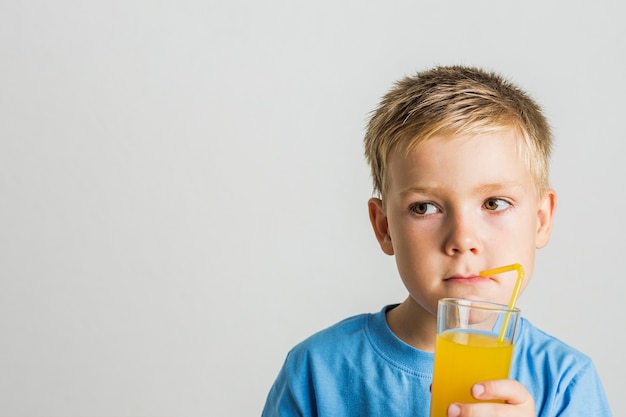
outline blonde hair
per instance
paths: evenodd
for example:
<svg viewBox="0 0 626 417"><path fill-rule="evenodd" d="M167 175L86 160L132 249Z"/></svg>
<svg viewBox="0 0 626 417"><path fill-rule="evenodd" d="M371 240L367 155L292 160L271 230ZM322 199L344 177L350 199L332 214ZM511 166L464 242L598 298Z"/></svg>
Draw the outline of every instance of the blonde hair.
<svg viewBox="0 0 626 417"><path fill-rule="evenodd" d="M548 189L549 159L552 147L552 137L550 127L538 104L526 93L497 74L473 67L449 66L434 68L400 80L394 86L383 98L370 119L364 140L366 158L371 168L374 190L384 196L388 158L391 152L399 148L408 151L435 135L455 135L492 132L512 128L518 130L522 139L520 150L533 174L539 193Z"/></svg>

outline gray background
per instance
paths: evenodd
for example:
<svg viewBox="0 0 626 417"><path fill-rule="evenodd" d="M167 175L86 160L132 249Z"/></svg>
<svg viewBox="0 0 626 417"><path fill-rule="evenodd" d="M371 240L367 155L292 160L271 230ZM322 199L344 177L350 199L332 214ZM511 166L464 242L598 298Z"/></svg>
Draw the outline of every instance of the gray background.
<svg viewBox="0 0 626 417"><path fill-rule="evenodd" d="M266 395L289 348L313 332L352 314L375 311L406 296L392 260L381 252L369 227L366 204L372 190L360 143L368 114L394 80L437 64L469 64L497 70L529 91L544 107L557 135L552 181L560 196L552 242L540 253L533 282L519 302L527 319L593 357L604 382L616 417L626 415L620 387L626 368L618 338L622 328L625 192L622 184L626 168L618 143L624 142L625 27L619 2L524 1L219 1L194 0L22 1L0 0L0 416L259 416Z"/></svg>

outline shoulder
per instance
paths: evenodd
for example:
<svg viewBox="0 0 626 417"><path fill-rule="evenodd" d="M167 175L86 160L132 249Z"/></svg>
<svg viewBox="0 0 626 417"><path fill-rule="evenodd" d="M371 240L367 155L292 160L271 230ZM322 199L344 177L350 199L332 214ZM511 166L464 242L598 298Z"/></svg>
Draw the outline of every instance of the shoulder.
<svg viewBox="0 0 626 417"><path fill-rule="evenodd" d="M520 324L520 331L519 338L517 343L520 348L518 353L521 357L534 362L540 361L549 362L555 366L566 368L578 368L590 365L592 360L586 355L568 344L538 328L527 320L522 318Z"/></svg>
<svg viewBox="0 0 626 417"><path fill-rule="evenodd" d="M386 311L396 305L389 305L375 313L366 313L352 316L344 319L312 335L296 345L289 352L286 359L285 366L289 369L305 372L309 370L316 373L321 369L331 369L336 370L337 367L347 368L356 365L355 358L359 358L361 365L377 363L381 360L388 360L387 355L382 353L389 349L390 343L389 339L393 339L385 319Z"/></svg>
<svg viewBox="0 0 626 417"><path fill-rule="evenodd" d="M533 394L538 415L571 415L566 412L573 412L577 415L594 415L611 416L602 384L591 358L559 339L539 329L523 318L520 323L520 331L516 344L511 377L521 382Z"/></svg>
<svg viewBox="0 0 626 417"><path fill-rule="evenodd" d="M354 347L360 343L369 314L363 314L350 317L312 335L299 343L290 350L266 400L263 416L288 415L322 415L322 409L334 410L342 404L342 388L348 385L353 374L349 365L359 356ZM325 414L328 415L349 415L344 413Z"/></svg>
<svg viewBox="0 0 626 417"><path fill-rule="evenodd" d="M536 327L527 320L523 318L520 322L520 330L518 339L516 345L515 360L519 362L519 369L540 372L545 375L554 378L569 380L575 377L578 372L593 365L591 359L583 353L559 339Z"/></svg>
<svg viewBox="0 0 626 417"><path fill-rule="evenodd" d="M343 349L350 346L358 344L365 336L365 329L368 319L373 314L358 314L344 319L326 328L315 333L293 347L289 353L289 357L308 355L321 355L337 351L340 346Z"/></svg>

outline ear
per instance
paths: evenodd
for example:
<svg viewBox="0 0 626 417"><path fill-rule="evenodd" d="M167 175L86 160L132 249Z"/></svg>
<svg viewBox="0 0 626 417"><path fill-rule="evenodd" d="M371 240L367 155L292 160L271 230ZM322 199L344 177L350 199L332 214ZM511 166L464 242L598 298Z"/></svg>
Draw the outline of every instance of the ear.
<svg viewBox="0 0 626 417"><path fill-rule="evenodd" d="M556 208L557 201L556 192L550 188L549 190L545 191L543 195L540 199L537 215L537 225L536 248L540 249L547 245L550 235L552 227L554 213Z"/></svg>
<svg viewBox="0 0 626 417"><path fill-rule="evenodd" d="M388 219L383 206L382 200L378 198L371 198L368 202L369 217L377 239L384 253L388 255L393 255L394 253L391 237L389 233Z"/></svg>

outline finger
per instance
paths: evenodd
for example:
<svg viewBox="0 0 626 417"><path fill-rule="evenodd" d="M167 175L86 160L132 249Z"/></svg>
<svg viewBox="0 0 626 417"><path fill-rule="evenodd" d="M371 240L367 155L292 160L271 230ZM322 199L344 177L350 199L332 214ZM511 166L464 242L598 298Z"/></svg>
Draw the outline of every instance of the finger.
<svg viewBox="0 0 626 417"><path fill-rule="evenodd" d="M523 404L532 401L532 397L522 384L514 380L491 380L475 384L472 388L472 396L479 400L502 400L509 404Z"/></svg>
<svg viewBox="0 0 626 417"><path fill-rule="evenodd" d="M447 417L516 417L522 415L535 415L533 414L526 414L511 404L493 403L482 403L464 404L457 403L450 405L447 411Z"/></svg>

